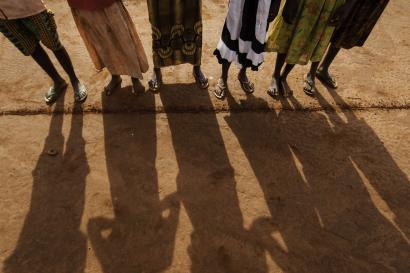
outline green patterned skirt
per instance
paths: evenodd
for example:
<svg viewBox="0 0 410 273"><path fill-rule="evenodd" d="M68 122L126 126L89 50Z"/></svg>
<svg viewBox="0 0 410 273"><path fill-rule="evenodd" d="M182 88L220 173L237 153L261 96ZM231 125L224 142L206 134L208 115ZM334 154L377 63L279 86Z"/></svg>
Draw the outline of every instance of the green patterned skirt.
<svg viewBox="0 0 410 273"><path fill-rule="evenodd" d="M329 21L332 15L339 6L344 3L344 0L301 0L296 18L294 24L287 24L280 14L276 19L270 32L266 47L266 51L287 54L286 62L289 64L298 64L305 65L310 61L315 62L319 62L325 53L335 29L335 27L329 25Z"/></svg>
<svg viewBox="0 0 410 273"><path fill-rule="evenodd" d="M202 21L201 10L202 0L147 0L148 4L150 22L152 27L153 47L153 57L154 67L158 68L168 66L176 65L184 63L189 63L193 65L201 65L202 41Z"/></svg>

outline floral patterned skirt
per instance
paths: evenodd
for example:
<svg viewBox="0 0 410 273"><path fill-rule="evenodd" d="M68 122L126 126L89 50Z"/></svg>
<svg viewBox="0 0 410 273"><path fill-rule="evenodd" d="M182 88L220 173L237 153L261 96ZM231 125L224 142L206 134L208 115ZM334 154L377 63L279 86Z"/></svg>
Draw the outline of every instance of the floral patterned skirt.
<svg viewBox="0 0 410 273"><path fill-rule="evenodd" d="M153 45L153 64L157 68L185 63L196 65L201 65L202 43L202 19L201 12L202 0L148 0L149 17L152 29Z"/></svg>

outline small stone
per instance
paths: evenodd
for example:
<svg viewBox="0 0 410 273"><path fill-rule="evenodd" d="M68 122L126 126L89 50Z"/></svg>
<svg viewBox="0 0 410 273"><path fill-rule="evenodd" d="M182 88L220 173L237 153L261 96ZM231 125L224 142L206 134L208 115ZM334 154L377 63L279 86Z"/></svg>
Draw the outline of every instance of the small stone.
<svg viewBox="0 0 410 273"><path fill-rule="evenodd" d="M55 149L51 149L47 151L47 154L50 156L54 156L58 155L58 151L54 150Z"/></svg>

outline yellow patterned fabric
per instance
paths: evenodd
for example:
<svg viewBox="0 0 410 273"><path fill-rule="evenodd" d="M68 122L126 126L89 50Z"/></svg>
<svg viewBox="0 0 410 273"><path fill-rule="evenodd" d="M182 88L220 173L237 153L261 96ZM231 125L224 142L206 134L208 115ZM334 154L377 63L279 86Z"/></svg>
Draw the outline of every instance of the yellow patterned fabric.
<svg viewBox="0 0 410 273"><path fill-rule="evenodd" d="M0 30L24 55L28 56L32 54L35 50L40 41L45 46L53 51L61 50L62 46L58 36L56 22L55 24L54 14L48 10L27 18L8 20L0 19Z"/></svg>
<svg viewBox="0 0 410 273"><path fill-rule="evenodd" d="M345 0L300 0L299 5L298 12L295 20L293 24L287 24L284 20L282 16L278 16L274 22L273 27L269 35L266 46L267 52L276 52L287 55L286 60L287 64L297 64L304 65L310 62L319 62L325 53L330 41L335 28L328 23L334 12L343 4Z"/></svg>
<svg viewBox="0 0 410 273"><path fill-rule="evenodd" d="M188 63L195 65L201 65L202 43L202 37L201 0L147 0L148 4L150 22L152 27L153 47L153 61L156 68L181 64Z"/></svg>

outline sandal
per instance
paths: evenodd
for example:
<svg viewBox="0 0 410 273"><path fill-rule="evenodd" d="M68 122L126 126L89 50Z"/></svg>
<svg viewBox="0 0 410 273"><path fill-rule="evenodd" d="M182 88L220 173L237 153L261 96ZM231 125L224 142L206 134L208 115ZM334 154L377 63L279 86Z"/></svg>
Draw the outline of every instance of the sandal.
<svg viewBox="0 0 410 273"><path fill-rule="evenodd" d="M158 92L162 85L162 80L158 80L157 78L154 78L148 81L148 83L149 89L153 92Z"/></svg>
<svg viewBox="0 0 410 273"><path fill-rule="evenodd" d="M315 96L316 92L317 94L317 89L315 85L315 82L308 77L308 78L305 79L305 83L304 90L305 94L309 96Z"/></svg>
<svg viewBox="0 0 410 273"><path fill-rule="evenodd" d="M115 90L119 87L121 87L122 80L120 76L118 80L116 80L112 79L109 83L104 89L104 92L106 96L110 96L114 91Z"/></svg>
<svg viewBox="0 0 410 273"><path fill-rule="evenodd" d="M75 87L74 90L74 98L76 102L81 103L85 102L85 99L86 101L88 95L88 91L85 85L78 81L76 89Z"/></svg>
<svg viewBox="0 0 410 273"><path fill-rule="evenodd" d="M323 70L318 69L316 76L324 85L333 89L337 89L338 87L338 85L336 79L327 73L324 73Z"/></svg>
<svg viewBox="0 0 410 273"><path fill-rule="evenodd" d="M254 93L255 89L254 86L255 85L248 80L249 79L245 80L241 79L239 75L238 78L238 79L241 85L241 87L245 93L250 94Z"/></svg>
<svg viewBox="0 0 410 273"><path fill-rule="evenodd" d="M50 105L57 101L60 96L67 88L68 84L64 81L62 84L57 87L54 84L53 86L49 88L48 92L45 94L44 99L46 103L46 104Z"/></svg>
<svg viewBox="0 0 410 273"><path fill-rule="evenodd" d="M278 81L280 81L273 77L271 83L271 84L266 93L274 99L278 99L280 95L280 88L278 84Z"/></svg>
<svg viewBox="0 0 410 273"><path fill-rule="evenodd" d="M194 70L193 75L194 77L196 82L202 90L203 89L207 89L209 86L209 81L207 77L200 71L199 76Z"/></svg>
<svg viewBox="0 0 410 273"><path fill-rule="evenodd" d="M226 83L223 79L219 79L215 89L213 92L213 93L217 99L223 100L225 97L228 90L227 84Z"/></svg>

